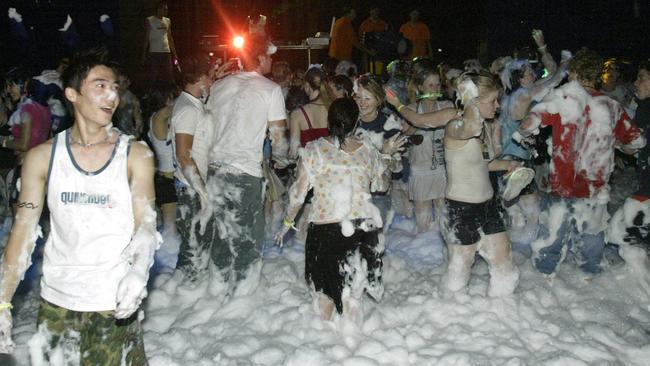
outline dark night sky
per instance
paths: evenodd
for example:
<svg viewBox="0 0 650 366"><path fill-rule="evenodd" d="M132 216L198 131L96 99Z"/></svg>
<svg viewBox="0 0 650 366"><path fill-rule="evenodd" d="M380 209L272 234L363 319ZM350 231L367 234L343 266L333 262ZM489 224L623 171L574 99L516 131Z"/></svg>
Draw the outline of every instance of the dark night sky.
<svg viewBox="0 0 650 366"><path fill-rule="evenodd" d="M507 1L491 0L479 1L435 0L402 2L404 1L353 1L353 5L358 11L357 25L367 16L367 10L371 4L382 7L384 18L397 28L406 20L411 9L420 8L423 19L432 31L434 49L441 48L440 58L456 61L479 56L486 60L511 52L514 48L532 44L530 30L538 27L544 30L550 47L557 54L562 47L575 50L584 44L599 51L604 55L626 55L633 59L646 58L650 55L650 43L647 36L650 32L649 21L650 3L646 0L613 1L609 0L515 0ZM150 13L152 0L98 0L88 1L68 0L10 1L0 4L0 66L35 63L40 67L53 63L64 50L60 45L57 29L63 24L66 12L71 14L80 33L82 44L92 44L101 39L98 24L99 15L106 12L113 18L118 36L114 49L118 51L117 55L129 68L137 64L135 56L139 50L141 31L144 17ZM194 49L202 34L227 33L226 19L241 24L247 15L256 9L271 16L270 31L277 40L298 41L318 31L328 31L331 17L350 1L286 0L246 0L232 1L210 0L169 0L170 14L175 39L181 52ZM10 6L18 8L27 24L34 27L35 32L29 50L26 44L14 44L9 37L7 11ZM634 8L635 1L639 4L637 13ZM17 57L22 51L26 56Z"/></svg>

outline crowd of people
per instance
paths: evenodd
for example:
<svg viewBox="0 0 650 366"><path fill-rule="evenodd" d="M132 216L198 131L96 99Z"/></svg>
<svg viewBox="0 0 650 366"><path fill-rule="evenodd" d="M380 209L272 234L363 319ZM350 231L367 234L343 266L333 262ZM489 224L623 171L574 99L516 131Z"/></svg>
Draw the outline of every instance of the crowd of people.
<svg viewBox="0 0 650 366"><path fill-rule="evenodd" d="M533 58L502 56L485 69L476 59L459 66L434 62L414 12L401 33L412 38L416 58L388 63L381 75L358 74L349 49L341 49L340 39L332 44L331 60L303 71L272 58L277 49L263 33L249 35L238 58L215 66L205 54L191 54L178 59L177 83L164 77L140 98L129 90L129 78L99 50L81 52L34 77L18 67L4 73L0 115L3 192L3 217L13 217L13 227L4 250L0 272L0 353L13 351L11 300L28 266L39 235L45 236L38 332L49 332L51 344L43 357L51 359L57 346L90 362L146 364L138 310L147 293L146 285L162 235L181 238L175 269L189 286L201 281L223 281L229 297L255 289L242 281L255 282L261 272L265 238L269 233L280 246L289 241L305 244L305 278L324 321L339 315L360 325L364 292L379 302L383 296L382 267L386 244L385 235L396 215L414 220L417 232L439 231L446 244L449 262L441 286L450 293L466 290L477 253L487 262L490 276L488 296L507 296L515 292L520 278L508 231L528 227L535 237L528 253L536 269L551 282L560 264L570 258L584 271L586 283L602 271L606 243L617 245L624 260L646 260L650 222L647 133L650 115L650 62L641 61L633 87L623 79L615 59L606 61L586 47L573 55L564 50L559 66L553 59L541 31L531 33L539 53ZM147 50L155 75L171 75L175 53L164 6L147 21L155 31ZM617 207L610 204L611 176L630 168L637 170L638 179L627 183L635 192ZM356 14L351 8L335 25L335 32L348 32L344 44L371 54L375 51L361 43L349 24ZM376 9L363 27L368 33L385 29ZM102 342L83 342L85 336Z"/></svg>

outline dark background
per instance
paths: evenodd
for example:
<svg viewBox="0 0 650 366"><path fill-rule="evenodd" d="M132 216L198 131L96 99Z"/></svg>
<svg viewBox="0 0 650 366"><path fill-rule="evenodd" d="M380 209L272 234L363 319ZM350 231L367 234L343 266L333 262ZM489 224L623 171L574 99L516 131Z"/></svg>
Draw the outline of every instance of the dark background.
<svg viewBox="0 0 650 366"><path fill-rule="evenodd" d="M624 56L633 61L650 56L649 27L650 5L649 0L559 0L461 1L457 0L401 1L376 1L352 1L358 15L355 24L361 24L371 6L381 6L382 16L396 29L408 19L408 13L413 9L419 9L432 34L432 44L438 60L447 60L456 64L465 59L479 57L485 66L494 57L511 53L515 48L534 45L529 35L532 28L543 29L550 49L557 58L561 49L577 50L580 46L588 46L600 52L604 56ZM3 1L0 6L0 67L5 68L16 65L22 65L38 70L55 65L57 60L71 50L62 45L59 29L63 25L67 14L71 15L80 37L79 47L105 43L134 78L143 77L140 64L144 18L153 13L154 0L24 0L19 1ZM243 0L235 1L213 0L169 0L169 16L172 21L172 32L180 54L196 50L203 34L218 34L225 41L231 40L231 35L245 29L246 15L260 12L269 16L268 30L278 44L295 43L319 31L329 31L331 20L350 1L332 0ZM16 7L30 31L30 41L15 43L9 35L7 11L9 7ZM281 51L274 59L288 59L293 66L306 66L306 59L304 51ZM100 14L108 14L112 19L116 36L111 39L105 37L98 26ZM314 61L322 62L326 56L326 51L316 51Z"/></svg>

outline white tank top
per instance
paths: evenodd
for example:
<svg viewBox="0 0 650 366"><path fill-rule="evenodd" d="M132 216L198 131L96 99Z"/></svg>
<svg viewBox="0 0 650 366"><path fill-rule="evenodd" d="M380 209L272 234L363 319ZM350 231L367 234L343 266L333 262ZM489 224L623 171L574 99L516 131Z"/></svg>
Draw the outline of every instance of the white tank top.
<svg viewBox="0 0 650 366"><path fill-rule="evenodd" d="M94 172L86 172L77 165L70 151L69 140L69 130L57 135L54 140L47 187L47 201L50 212L51 231L44 248L43 275L41 281L41 296L49 302L73 311L106 311L115 309L118 283L128 271L127 262L121 255L131 240L134 229L134 219L131 195L128 179L128 165L129 135L120 135L112 156L102 168Z"/></svg>
<svg viewBox="0 0 650 366"><path fill-rule="evenodd" d="M149 127L148 136L153 148L157 161L157 171L165 173L175 173L173 154L172 144L171 140L167 139L163 140L156 138L156 137L153 131L153 124L155 113L151 117L149 121ZM168 122L168 131L169 129L169 120Z"/></svg>
<svg viewBox="0 0 650 366"><path fill-rule="evenodd" d="M477 138L470 138L464 146L458 149L451 149L445 148L445 154L447 173L446 197L452 200L470 203L482 203L493 197L493 191L489 176L488 164L490 160L489 156L484 158L481 140Z"/></svg>
<svg viewBox="0 0 650 366"><path fill-rule="evenodd" d="M166 17L160 19L154 16L151 16L147 18L149 29L149 52L164 53L170 53L171 51L168 38L168 34L170 26L170 19Z"/></svg>

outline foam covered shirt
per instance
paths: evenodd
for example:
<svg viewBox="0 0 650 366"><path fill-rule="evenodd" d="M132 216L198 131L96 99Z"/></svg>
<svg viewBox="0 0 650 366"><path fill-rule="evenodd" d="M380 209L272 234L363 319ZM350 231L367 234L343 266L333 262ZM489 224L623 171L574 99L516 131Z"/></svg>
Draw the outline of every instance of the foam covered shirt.
<svg viewBox="0 0 650 366"><path fill-rule="evenodd" d="M555 89L530 111L533 125L552 126L552 155L549 181L552 194L562 197L589 198L598 196L603 193L608 195L609 189L608 184L609 178L614 168L614 155L613 150L616 142L633 149L644 147L646 142L639 129L631 120L618 102L598 92L589 93L578 83L574 81Z"/></svg>
<svg viewBox="0 0 650 366"><path fill-rule="evenodd" d="M168 131L168 138L171 142L172 147L175 171L175 177L182 183L187 185L188 181L184 176L181 168L176 156L176 149L175 134L187 134L193 136L192 148L190 154L196 165L200 175L204 180L207 178L208 154L210 139L212 132L212 126L211 119L203 104L199 99L184 91L179 96L176 100L173 106L170 125Z"/></svg>
<svg viewBox="0 0 650 366"><path fill-rule="evenodd" d="M129 269L127 260L121 256L131 241L134 230L134 217L131 193L128 178L128 153L130 136L120 135L112 156L104 166L95 172L85 172L76 162L70 151L69 129L54 137L47 191L47 202L50 212L51 231L44 248L43 275L41 282L41 296L49 302L70 310L82 312L110 311L116 309L116 298L118 285Z"/></svg>
<svg viewBox="0 0 650 366"><path fill-rule="evenodd" d="M207 108L211 113L214 123L214 130L211 136L211 145L209 153L209 164L231 166L247 174L257 177L262 177L263 146L267 131L269 121L286 120L286 111L282 91L279 85L256 72L241 72L234 75L229 76L213 84L207 104Z"/></svg>
<svg viewBox="0 0 650 366"><path fill-rule="evenodd" d="M312 208L309 212L308 221L316 223L330 223L348 220L373 218L378 226L382 226L378 209L371 202L371 191L384 191L388 189L389 181L384 174L387 169L387 160L388 156L384 156L365 139L358 149L350 153L343 151L325 138L321 138L307 144L301 151L298 167L298 175L289 192L289 210L302 205L309 190L313 188Z"/></svg>

